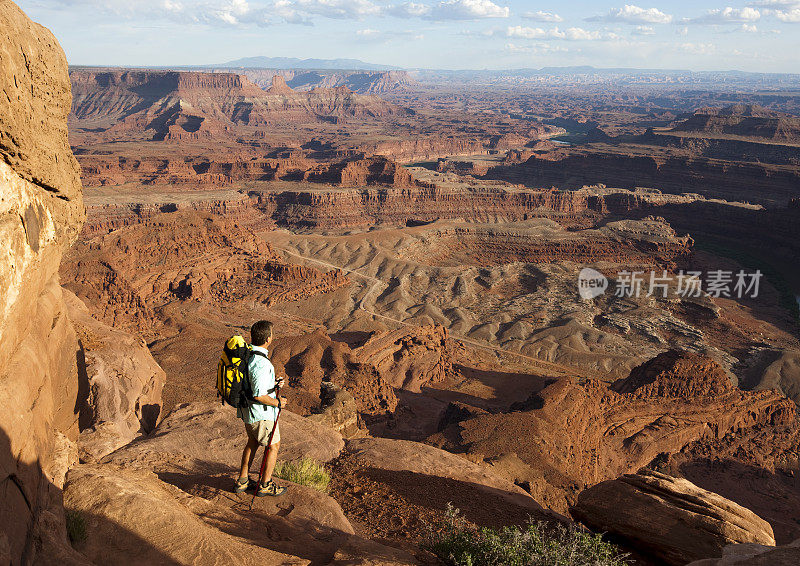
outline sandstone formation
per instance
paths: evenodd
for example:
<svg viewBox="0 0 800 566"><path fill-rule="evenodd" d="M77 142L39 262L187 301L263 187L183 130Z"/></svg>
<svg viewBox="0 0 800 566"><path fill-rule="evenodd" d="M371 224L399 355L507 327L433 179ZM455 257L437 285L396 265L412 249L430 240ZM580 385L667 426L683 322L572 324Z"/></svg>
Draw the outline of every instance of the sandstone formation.
<svg viewBox="0 0 800 566"><path fill-rule="evenodd" d="M234 125L258 127L273 123L319 121L336 123L342 120L389 116L402 113L401 109L374 97L355 94L345 86L300 93L289 88L282 77L275 75L271 89L264 91L244 77L235 74L109 70L105 71L74 71L70 74L74 93L72 111L74 117L83 121L94 120L107 125L103 137L109 141L139 130L155 140L190 140L228 136Z"/></svg>
<svg viewBox="0 0 800 566"><path fill-rule="evenodd" d="M322 381L320 392L320 406L318 410L306 417L310 420L331 428L346 438L360 433L361 418L359 413L358 406L352 393L334 383Z"/></svg>
<svg viewBox="0 0 800 566"><path fill-rule="evenodd" d="M1 546L12 564L28 563L57 556L65 563L82 563L67 543L59 488L68 462L59 462L58 453L77 439L78 421L76 406L78 387L76 362L77 340L67 315L57 272L63 251L77 236L84 216L78 167L68 144L66 119L71 101L66 58L51 32L29 20L14 3L4 0L0 4L0 119L0 286L0 484L0 521L3 531Z"/></svg>
<svg viewBox="0 0 800 566"><path fill-rule="evenodd" d="M353 535L353 528L337 502L330 496L308 487L285 482L289 487L287 494L279 498L258 498L250 509L251 493L232 495L230 491L245 437L241 421L235 417L235 409L219 404L183 405L166 417L152 435L137 440L107 457L100 465L79 467L72 470L65 491L65 505L83 512L91 527L100 526L98 537L90 536L82 552L103 563L121 561L133 552L128 545L135 541L155 541L137 552L159 551L182 563L197 552L226 556L216 545L231 535L238 541L291 556L248 554L247 560L266 560L265 564L302 563L298 557L326 564L412 564L414 559L405 553ZM309 457L320 462L327 462L339 456L344 446L341 436L332 430L285 410L280 419L282 438L279 458L287 460ZM123 529L119 544L103 548L99 542L113 525ZM177 527L168 530L176 537L159 535L150 527L162 520L173 521ZM182 531L184 527L201 534L211 542L199 546ZM141 504L128 502L127 496L143 499ZM153 509L166 508L151 518ZM113 496L120 490L123 494L120 501ZM194 562L212 559L195 557ZM257 468L255 464L251 472L254 479ZM85 493L94 487L95 494Z"/></svg>
<svg viewBox="0 0 800 566"><path fill-rule="evenodd" d="M87 461L97 460L126 444L141 434L151 433L161 419L161 394L166 377L164 372L158 365L141 339L122 331L114 329L91 317L86 306L70 292L65 290L68 314L78 333L80 349L78 364L79 389L81 390L79 423L81 432L78 442L82 460Z"/></svg>
<svg viewBox="0 0 800 566"><path fill-rule="evenodd" d="M792 140L771 144L759 143L760 138L717 138L714 134L688 133L677 131L649 130L645 134L632 138L604 140L534 153L523 162L515 165L514 160L489 168L485 178L499 179L532 187L555 186L564 189L576 189L588 184L599 183L622 188L653 187L665 192L677 193L694 192L706 197L776 206L784 205L795 196L792 187L797 185L798 173L796 165L800 152Z"/></svg>
<svg viewBox="0 0 800 566"><path fill-rule="evenodd" d="M793 350L784 350L772 353L773 360L766 366L761 374L755 387L756 390L765 390L776 389L781 391L788 397L793 400L796 404L800 405L800 352Z"/></svg>
<svg viewBox="0 0 800 566"><path fill-rule="evenodd" d="M588 193L544 190L528 190L507 186L451 187L438 185L431 187L401 188L362 188L351 191L303 191L279 192L264 190L253 191L252 195L263 212L281 224L307 226L322 228L366 227L376 223L411 224L418 222L429 222L442 218L462 218L474 221L521 220L534 217L563 218L567 223L584 221L598 212L631 210L646 205L643 199L630 192L596 196Z"/></svg>
<svg viewBox="0 0 800 566"><path fill-rule="evenodd" d="M150 157L140 155L134 158L119 157L101 153L81 156L82 178L86 187L109 186L140 182L147 185L164 186L192 189L199 186L211 189L226 185L238 185L244 182L294 181L354 188L371 186L408 187L427 186L414 179L407 169L389 158L344 152L345 155L334 154L323 160L306 156L301 152L278 153L274 156L256 156L243 161L240 152L219 151L212 157L170 158L162 154Z"/></svg>
<svg viewBox="0 0 800 566"><path fill-rule="evenodd" d="M751 511L714 493L699 488L689 481L646 470L634 475L628 474L618 479L602 482L582 492L571 511L574 517L594 530L622 537L637 549L668 564L680 566L703 557L719 556L726 545L734 543L754 543L764 545L775 545L771 526Z"/></svg>
<svg viewBox="0 0 800 566"><path fill-rule="evenodd" d="M142 468L158 472L182 470L210 474L230 473L240 459L245 437L242 421L236 417L235 408L217 403L184 404L165 417L153 434L142 438L116 451L104 460L119 465ZM282 439L280 455L283 460L294 460L306 456L320 462L327 462L338 456L345 444L340 435L332 430L303 418L287 410L280 417Z"/></svg>
<svg viewBox="0 0 800 566"><path fill-rule="evenodd" d="M721 134L752 138L762 138L771 141L797 143L800 139L800 119L790 114L774 111L755 105L738 104L722 108L702 108L697 110L676 125L672 130L678 132L692 132L712 136Z"/></svg>
<svg viewBox="0 0 800 566"><path fill-rule="evenodd" d="M232 207L229 214L218 214L215 207L208 209L165 207L173 212L165 218L144 221L113 232L85 239L72 250L62 270L67 286L90 306L95 317L111 325L137 330L148 335L158 318L153 309L171 303L237 302L247 300L270 305L332 290L347 284L347 279L339 272L321 273L313 269L286 263L253 233L265 227L264 217L247 214L249 210Z"/></svg>
<svg viewBox="0 0 800 566"><path fill-rule="evenodd" d="M293 389L289 393L291 405L300 407L304 412L314 412L320 405L320 391L327 384L342 387L351 394L360 414L364 416L380 416L394 411L399 402L395 390L418 392L422 386L438 383L453 374L452 357L456 345L447 337L447 331L441 326L405 327L389 332L377 332L366 338L362 344L352 347L343 342L335 341L320 330L303 336L280 339L275 343L273 360L278 374L287 376Z"/></svg>
<svg viewBox="0 0 800 566"><path fill-rule="evenodd" d="M630 376L612 386L589 379L583 385L565 377L548 386L530 400L528 406L519 411L500 415L479 415L454 425L432 439L446 447L459 448L485 458L496 458L512 452L547 482L537 488L548 494L546 500L552 508L565 510L565 504L585 487L635 471L648 464L661 454L676 453L691 445L721 438L730 432L744 431L763 425L788 425L794 422L796 415L794 404L774 391L746 392L739 390L716 362L698 355L669 351L635 369Z"/></svg>
<svg viewBox="0 0 800 566"><path fill-rule="evenodd" d="M87 538L81 546L81 552L96 564L129 564L133 561L149 564L183 564L238 563L250 565L308 565L310 561L279 553L247 542L234 535L212 527L201 518L204 511L208 513L212 505L199 497L193 497L159 480L152 474L136 472L113 466L94 466L85 465L75 467L69 474L64 493L64 504L67 509L80 513L85 517ZM235 515L228 520L236 521Z"/></svg>

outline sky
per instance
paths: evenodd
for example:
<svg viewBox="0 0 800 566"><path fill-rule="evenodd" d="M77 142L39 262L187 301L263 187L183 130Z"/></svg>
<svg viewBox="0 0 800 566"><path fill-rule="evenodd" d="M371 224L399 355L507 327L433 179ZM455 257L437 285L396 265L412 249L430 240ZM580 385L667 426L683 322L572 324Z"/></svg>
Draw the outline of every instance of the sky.
<svg viewBox="0 0 800 566"><path fill-rule="evenodd" d="M501 69L580 65L660 69L729 70L800 73L800 0L755 0L748 2L701 0L676 0L630 4L607 1L442 0L16 0L32 19L50 28L58 38L71 64L132 66L209 65L252 56L315 58L349 58L406 68L451 69Z"/></svg>

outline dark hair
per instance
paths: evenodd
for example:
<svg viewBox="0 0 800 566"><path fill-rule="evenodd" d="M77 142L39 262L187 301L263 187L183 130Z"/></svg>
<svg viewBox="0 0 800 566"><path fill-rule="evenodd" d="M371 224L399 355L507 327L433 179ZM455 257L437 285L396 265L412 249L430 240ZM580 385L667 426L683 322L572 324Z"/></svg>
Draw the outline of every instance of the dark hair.
<svg viewBox="0 0 800 566"><path fill-rule="evenodd" d="M251 334L251 341L254 346L263 346L272 336L272 331L273 325L271 322L264 320L260 320L252 325L250 332Z"/></svg>

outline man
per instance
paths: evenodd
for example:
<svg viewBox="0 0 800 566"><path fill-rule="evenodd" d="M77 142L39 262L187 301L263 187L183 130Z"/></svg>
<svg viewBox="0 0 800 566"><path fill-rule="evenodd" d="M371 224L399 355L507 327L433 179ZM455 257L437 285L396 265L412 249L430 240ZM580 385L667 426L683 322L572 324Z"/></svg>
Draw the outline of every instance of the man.
<svg viewBox="0 0 800 566"><path fill-rule="evenodd" d="M247 441L242 454L240 474L234 489L237 494L247 490L250 484L249 473L259 445L267 447L271 431L275 428L269 452L264 476L261 484L256 486L256 496L281 496L287 488L279 486L271 479L280 445L280 432L276 422L279 408L285 407L286 399L282 397L278 398L276 392L276 384L280 383L276 379L274 367L268 358L268 348L272 340L272 323L264 320L255 323L251 328L252 355L248 365L249 375L254 401L247 407L237 409L237 416L243 419L247 437Z"/></svg>

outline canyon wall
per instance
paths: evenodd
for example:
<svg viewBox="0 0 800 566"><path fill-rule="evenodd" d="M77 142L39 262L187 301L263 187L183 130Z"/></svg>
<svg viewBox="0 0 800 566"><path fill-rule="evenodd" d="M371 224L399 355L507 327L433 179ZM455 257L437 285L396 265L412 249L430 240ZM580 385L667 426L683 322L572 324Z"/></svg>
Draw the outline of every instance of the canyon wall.
<svg viewBox="0 0 800 566"><path fill-rule="evenodd" d="M586 184L602 183L609 186L629 188L638 187L656 187L661 191L678 193L695 192L710 198L744 201L770 206L784 205L795 196L800 176L795 165L730 161L699 156L670 154L660 155L644 154L641 146L617 146L595 147L590 145L550 153L540 157L534 156L522 164L490 168L486 177L537 187L557 186L562 189L578 188Z"/></svg>
<svg viewBox="0 0 800 566"><path fill-rule="evenodd" d="M617 212L630 210L644 205L644 199L633 193L626 192L604 195L593 195L582 191L567 192L548 190L527 190L504 186L457 189L433 187L384 188L380 187L356 189L348 191L316 191L252 192L251 197L255 199L259 208L280 225L327 227L367 226L378 223L407 224L450 218L462 218L475 221L520 220L535 217L563 217L569 222L579 222L588 214L612 211Z"/></svg>
<svg viewBox="0 0 800 566"><path fill-rule="evenodd" d="M172 189L211 189L226 185L275 180L304 181L347 187L378 185L413 187L419 185L407 169L386 157L368 157L362 154L349 155L343 159L338 155L333 155L325 162L288 152L288 156L242 159L241 155L219 153L212 161L205 157L172 159L163 156L134 158L93 154L79 156L82 172L82 180L85 187L110 186L128 183L141 183L145 185L169 185Z"/></svg>
<svg viewBox="0 0 800 566"><path fill-rule="evenodd" d="M7 0L0 0L0 91L0 302L0 525L0 563L29 564L44 556L67 564L80 562L67 542L60 489L68 466L76 457L73 443L79 430L76 403L78 392L76 356L78 345L75 332L67 316L57 274L63 250L76 238L84 217L78 166L67 142L67 119L71 98L66 59L54 36L46 29L30 21L16 5Z"/></svg>
<svg viewBox="0 0 800 566"><path fill-rule="evenodd" d="M102 196L90 196L87 201L88 219L84 231L94 234L148 221L162 212L191 211L216 214L257 224L255 230L281 226L333 228L363 227L378 224L411 225L442 219L464 219L469 221L520 220L541 217L550 218L566 225L588 225L601 214L618 214L640 209L644 211L681 199L655 193L647 194L628 191L578 191L530 190L498 185L464 189L444 188L433 186L370 187L346 189L321 186L319 190L252 190L247 194L235 191L209 191L206 198L191 199L187 194L153 195L153 202L122 202ZM346 171L338 172L347 181ZM393 173L395 180L404 178Z"/></svg>
<svg viewBox="0 0 800 566"><path fill-rule="evenodd" d="M72 119L105 121L95 133L107 140L122 139L133 134L144 132L154 140L190 140L219 137L227 134L234 125L260 127L272 124L320 122L335 123L348 120L404 115L406 111L375 96L358 94L345 87L315 89L307 92L296 92L287 86L283 77L276 75L270 88L264 91L244 76L234 74L163 71L97 70L77 70L70 73L75 97L72 103Z"/></svg>

